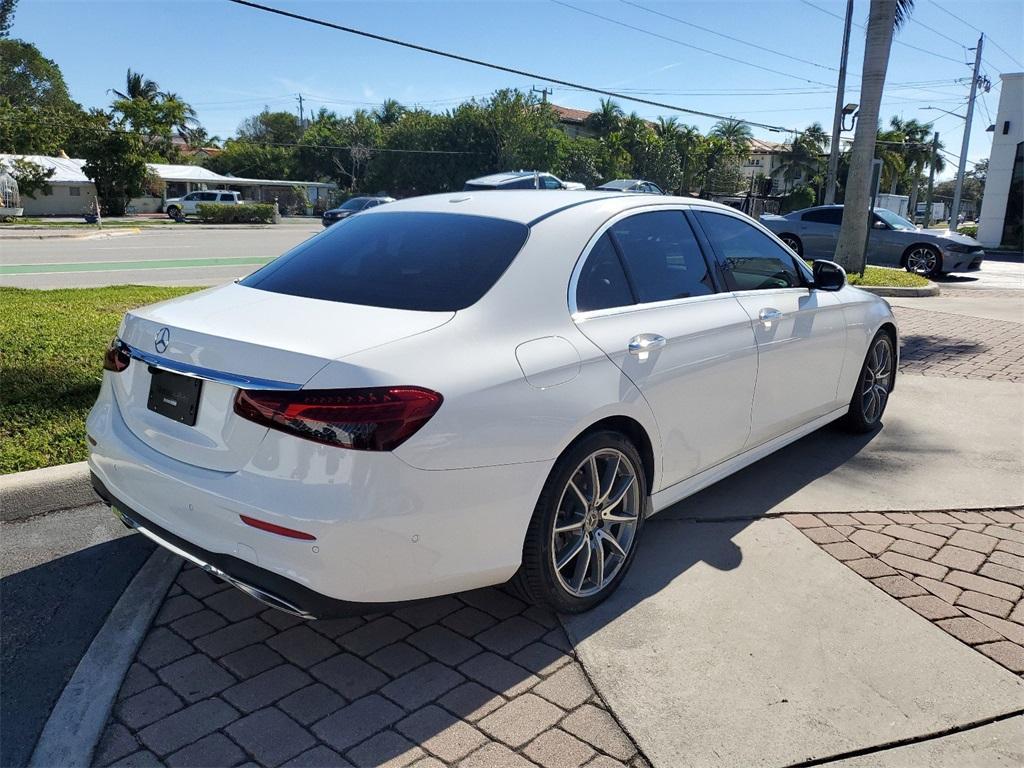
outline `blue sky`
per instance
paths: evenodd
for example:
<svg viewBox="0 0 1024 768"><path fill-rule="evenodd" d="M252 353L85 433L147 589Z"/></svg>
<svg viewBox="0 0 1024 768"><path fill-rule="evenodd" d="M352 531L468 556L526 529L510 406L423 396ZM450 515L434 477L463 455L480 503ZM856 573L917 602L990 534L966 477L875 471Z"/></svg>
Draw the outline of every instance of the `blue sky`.
<svg viewBox="0 0 1024 768"><path fill-rule="evenodd" d="M489 61L608 89L646 91L652 100L796 129L817 120L830 129L845 2L841 0L710 1L592 0L353 2L262 0L265 4ZM168 2L20 0L12 35L31 41L60 65L74 98L87 106L107 106L110 88L122 86L127 67L137 70L192 103L211 135L231 136L241 120L263 108L297 110L296 93L303 93L307 109L325 107L341 113L374 105L388 97L438 110L509 85L526 89L544 82L488 70L285 19L218 0L176 0ZM980 28L1010 55L986 41L983 69L994 85L976 108L968 160L986 158L992 138L984 129L995 120L1000 88L999 72L1023 71L1024 53L1024 4L1016 0L917 0L911 22L900 32L891 59L882 113L935 121L953 167L960 150L964 121L925 106L963 113L971 53ZM846 102L857 102L864 31L853 28ZM599 96L554 85L553 103L584 109L595 109ZM800 59L786 58L688 26L651 10ZM672 112L625 101L623 107L650 118ZM854 23L866 24L869 0L855 0ZM682 120L706 130L715 121L680 114ZM781 135L756 128L755 135L780 141Z"/></svg>

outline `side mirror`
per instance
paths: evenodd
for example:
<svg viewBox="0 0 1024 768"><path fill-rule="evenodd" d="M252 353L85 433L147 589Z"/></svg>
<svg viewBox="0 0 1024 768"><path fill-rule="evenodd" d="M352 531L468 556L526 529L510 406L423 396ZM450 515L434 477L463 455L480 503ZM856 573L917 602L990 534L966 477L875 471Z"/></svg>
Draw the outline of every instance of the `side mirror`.
<svg viewBox="0 0 1024 768"><path fill-rule="evenodd" d="M844 269L839 265L833 262L825 260L815 260L813 264L814 288L827 291L840 291L846 284L846 274Z"/></svg>
<svg viewBox="0 0 1024 768"><path fill-rule="evenodd" d="M873 228L879 230L888 229L888 225L884 221L878 220L873 223Z"/></svg>

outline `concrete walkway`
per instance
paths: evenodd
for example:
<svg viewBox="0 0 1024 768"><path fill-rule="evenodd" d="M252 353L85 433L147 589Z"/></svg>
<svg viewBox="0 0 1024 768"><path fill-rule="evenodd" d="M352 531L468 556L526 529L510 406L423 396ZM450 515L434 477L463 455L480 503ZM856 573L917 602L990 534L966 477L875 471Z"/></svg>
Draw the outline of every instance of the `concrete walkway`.
<svg viewBox="0 0 1024 768"><path fill-rule="evenodd" d="M691 523L653 518L634 567L617 592L594 611L567 619L568 632L595 686L655 766L785 766L926 735L1024 709L1024 682L945 633L835 561L784 520ZM1020 740L1011 733L1002 745L1020 753Z"/></svg>

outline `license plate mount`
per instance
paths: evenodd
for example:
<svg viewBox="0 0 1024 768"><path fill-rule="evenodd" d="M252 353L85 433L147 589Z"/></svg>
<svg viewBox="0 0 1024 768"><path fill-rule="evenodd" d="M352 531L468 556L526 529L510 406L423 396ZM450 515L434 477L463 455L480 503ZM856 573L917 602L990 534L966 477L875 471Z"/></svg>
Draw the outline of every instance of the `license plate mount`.
<svg viewBox="0 0 1024 768"><path fill-rule="evenodd" d="M196 422L202 384L202 380L161 369L150 367L151 381L147 405L148 409L177 422L193 427Z"/></svg>

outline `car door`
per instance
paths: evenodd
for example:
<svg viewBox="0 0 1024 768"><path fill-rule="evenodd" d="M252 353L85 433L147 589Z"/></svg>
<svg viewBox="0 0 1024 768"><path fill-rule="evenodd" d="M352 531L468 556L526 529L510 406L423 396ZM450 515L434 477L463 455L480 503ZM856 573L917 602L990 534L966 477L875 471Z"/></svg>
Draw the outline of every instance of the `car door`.
<svg viewBox="0 0 1024 768"><path fill-rule="evenodd" d="M834 208L817 208L806 211L801 218L800 234L803 245L803 253L804 257L812 260L821 258L830 259L834 256L838 241L838 235L842 220L842 207Z"/></svg>
<svg viewBox="0 0 1024 768"><path fill-rule="evenodd" d="M661 209L623 215L605 225L579 265L570 294L575 319L581 331L608 355L645 396L658 422L663 452L663 487L677 483L740 452L746 442L756 375L756 343L749 319L738 300L719 285L682 209Z"/></svg>
<svg viewBox="0 0 1024 768"><path fill-rule="evenodd" d="M876 213L872 212L871 221L871 230L868 237L867 252L867 262L871 264L901 267L902 253L910 243L915 233L910 233L909 238L907 232L895 229L890 226Z"/></svg>
<svg viewBox="0 0 1024 768"><path fill-rule="evenodd" d="M194 214L196 211L196 207L199 194L198 192L192 192L183 197L181 203L182 211L187 214Z"/></svg>
<svg viewBox="0 0 1024 768"><path fill-rule="evenodd" d="M784 248L750 221L740 216L704 209L693 213L705 233L720 264L727 284L745 311L757 343L758 369L747 447L754 447L838 408L838 389L846 345L846 326L841 303L835 293L812 289L807 269L801 268Z"/></svg>

